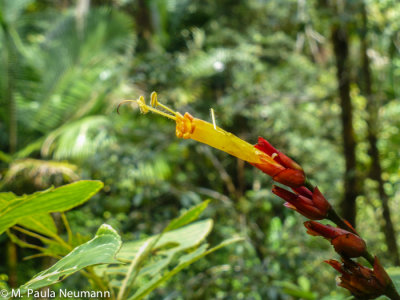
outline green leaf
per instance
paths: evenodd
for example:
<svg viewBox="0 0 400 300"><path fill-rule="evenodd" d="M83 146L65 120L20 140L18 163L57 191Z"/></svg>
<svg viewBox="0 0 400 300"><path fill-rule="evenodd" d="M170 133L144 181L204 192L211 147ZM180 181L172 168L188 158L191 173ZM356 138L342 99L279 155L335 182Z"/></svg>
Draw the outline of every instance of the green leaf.
<svg viewBox="0 0 400 300"><path fill-rule="evenodd" d="M108 117L102 116L88 116L73 122L69 122L53 131L46 139L41 150L44 155L48 155L52 152L55 159L80 158L84 158L95 154L100 149L115 142L115 140L112 135L112 122ZM100 127L104 130L99 130Z"/></svg>
<svg viewBox="0 0 400 300"><path fill-rule="evenodd" d="M138 277L142 277L147 275L151 277L155 276L170 264L175 255L179 252L197 247L207 236L210 233L213 226L213 222L210 218L163 234L150 237L147 239L135 242L124 243L118 255L118 259L129 261L132 261L136 259L140 249L142 248L145 243L158 240L152 249L153 254L150 261L146 262L139 272ZM120 266L116 268L107 268L106 272L110 275L119 274L127 274L129 266Z"/></svg>
<svg viewBox="0 0 400 300"><path fill-rule="evenodd" d="M212 229L213 223L213 219L206 219L172 231L163 234L153 249L153 251L156 250L158 254L165 254L173 252L174 253L192 248L197 246L205 239ZM118 259L132 260L140 248L148 239L139 241L124 243L118 255Z"/></svg>
<svg viewBox="0 0 400 300"><path fill-rule="evenodd" d="M206 244L201 246L194 251L186 255L182 256L179 260L179 264L174 268L171 271L167 272L160 277L153 278L151 281L141 287L129 300L133 300L142 299L152 291L158 286L168 280L183 269L197 261L207 255L221 248L237 242L243 240L242 238L233 238L224 241L215 247L207 250L208 245Z"/></svg>
<svg viewBox="0 0 400 300"><path fill-rule="evenodd" d="M50 236L54 236L54 234L57 234L57 229L53 219L51 215L49 214L42 214L40 215L36 215L33 217L28 217L18 221L18 225L20 225L26 228L45 235Z"/></svg>
<svg viewBox="0 0 400 300"><path fill-rule="evenodd" d="M157 275L158 273L159 275L161 271L169 265L173 257L172 253L164 258L161 259L153 263L147 265L140 270L139 275L139 276L143 276L147 275L151 277L151 278Z"/></svg>
<svg viewBox="0 0 400 300"><path fill-rule="evenodd" d="M70 253L48 269L39 273L28 282L20 287L21 293L25 293L29 289L36 289L54 284L60 281L74 273L86 267L98 264L102 264L119 263L115 260L115 256L121 246L121 239L117 232L110 226L104 223L98 230L95 237L86 243L79 246L74 249Z"/></svg>
<svg viewBox="0 0 400 300"><path fill-rule="evenodd" d="M11 201L18 197L14 193L10 192L3 192L5 193L0 193L0 212L4 210L7 206L9 202L10 201Z"/></svg>
<svg viewBox="0 0 400 300"><path fill-rule="evenodd" d="M87 201L103 187L103 183L99 181L80 181L54 189L52 188L45 191L35 193L31 195L25 195L21 197L17 197L11 193L0 193L0 234L15 224L23 221L22 219L33 216L43 215L52 212L60 212L68 210Z"/></svg>
<svg viewBox="0 0 400 300"><path fill-rule="evenodd" d="M113 281L113 286L120 287L119 298L124 296L128 293L133 281L138 277L150 276L151 280L165 269L171 262L177 252L196 247L203 241L210 232L214 222L210 219L198 222L185 227L183 226L197 219L201 213L207 206L209 202L209 200L204 202L190 209L177 218L173 220L161 234L150 237L144 240L125 244L118 255L119 259L130 261L130 264L126 266L120 266L116 268L108 268L102 271L102 267L96 268L98 272L105 272L111 275L126 274L124 279L121 283L117 280ZM152 252L151 259L146 260L150 255Z"/></svg>
<svg viewBox="0 0 400 300"><path fill-rule="evenodd" d="M167 227L165 228L164 232L170 231L176 229L194 221L197 220L200 215L207 207L210 201L211 200L207 200L191 208L179 217L171 221Z"/></svg>

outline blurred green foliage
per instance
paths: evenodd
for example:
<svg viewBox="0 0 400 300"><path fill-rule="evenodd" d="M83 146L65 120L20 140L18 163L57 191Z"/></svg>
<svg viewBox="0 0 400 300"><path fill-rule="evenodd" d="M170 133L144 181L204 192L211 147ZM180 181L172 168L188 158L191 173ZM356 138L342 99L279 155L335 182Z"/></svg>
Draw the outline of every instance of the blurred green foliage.
<svg viewBox="0 0 400 300"><path fill-rule="evenodd" d="M82 178L103 180L105 188L89 202L67 214L73 230L85 237L93 236L100 224L108 223L120 233L123 240L141 239L160 232L174 216L207 198L215 199L205 211L204 216L215 220L215 228L208 238L213 245L236 234L245 237L245 242L221 249L182 272L152 294L149 299L345 299L349 294L335 286L335 273L322 261L336 256L326 241L307 236L302 226L303 218L282 206L282 202L270 192L272 181L262 173L226 154L188 140L175 139L173 122L154 115L140 116L138 111L122 106L120 115L116 115L116 106L122 99L134 99L155 90L159 93L159 100L180 112L186 111L199 118L210 120L209 109L213 108L219 126L252 143L261 135L302 165L310 178L335 206L343 195L342 178L345 166L342 151L340 114L330 29L336 22L345 22L348 26L352 43L350 56L352 66L360 65L359 1L353 1L350 10L336 16L324 1L201 0L118 0L68 1L0 0L0 145L1 189L21 195ZM386 191L389 196L395 228L399 233L400 181L399 165L400 75L400 4L391 0L378 1L366 0L370 44L368 49L379 110L379 141ZM357 144L358 171L363 179L363 193L358 199L358 230L368 242L371 252L378 254L385 265L389 265L389 256L381 231L381 210L375 182L367 179L370 160L367 141L366 101L355 83L351 88ZM23 261L23 257L36 254L34 250L18 249L18 281L21 285L43 268L46 261L38 259ZM67 287L83 287L88 284L71 277L62 283ZM0 254L0 273L8 273L6 252ZM0 242L2 248L6 246L7 236L1 235ZM350 76L355 79L360 75L355 66Z"/></svg>
<svg viewBox="0 0 400 300"><path fill-rule="evenodd" d="M22 248L36 249L40 253L31 257L52 257L59 260L49 268L38 273L30 280L18 288L11 291L2 277L2 299L8 299L7 294L12 298L24 295L30 298L33 290L33 298L44 297L39 290L56 284L75 273L79 272L89 280L91 290L85 289L91 296L100 294L101 298L142 300L155 289L181 271L200 259L226 246L243 240L238 236L223 241L213 248L203 242L213 229L213 221L209 219L195 222L207 207L210 201L206 200L184 212L168 224L162 233L140 240L129 241L122 243L120 235L108 224L101 225L93 239L84 242L79 232L73 233L65 215L60 214L67 233L66 241L58 235L56 225L49 213L64 212L87 201L104 186L100 181L78 181L71 184L21 197L9 192L0 193L0 233L6 231L12 242ZM26 237L37 239L47 247L41 247L34 243L26 241ZM22 239L8 230L12 227L26 236ZM44 293L54 298L54 294L62 297L61 292L57 293L53 290Z"/></svg>

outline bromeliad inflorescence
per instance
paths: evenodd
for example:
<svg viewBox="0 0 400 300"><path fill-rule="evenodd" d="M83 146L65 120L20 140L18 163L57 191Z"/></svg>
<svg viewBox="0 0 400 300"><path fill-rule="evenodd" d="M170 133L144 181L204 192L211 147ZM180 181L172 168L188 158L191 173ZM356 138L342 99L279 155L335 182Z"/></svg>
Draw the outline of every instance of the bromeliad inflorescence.
<svg viewBox="0 0 400 300"><path fill-rule="evenodd" d="M397 292L390 278L377 260L369 253L365 242L348 222L340 217L338 215L317 187L310 184L306 179L305 173L300 165L272 146L269 142L262 138L258 138L258 143L254 146L232 134L213 124L192 116L187 112L183 115L158 102L157 95L154 91L151 95L150 105L146 104L143 95L137 100L126 100L121 102L117 109L117 112L121 104L129 102L136 102L139 106L141 112L146 113L151 111L173 120L176 122L176 134L178 138L192 139L228 153L251 164L270 176L273 180L289 187L293 192L277 186L273 187L272 192L286 201L285 205L311 220L330 220L338 226L336 227L312 221L308 221L304 223L309 234L323 237L330 240L336 252L341 256L343 264L333 260L326 261L342 274L340 286L346 288L355 296L364 299L370 299L381 295L385 295L392 299L400 300L400 296ZM374 269L370 270L350 259L364 257Z"/></svg>

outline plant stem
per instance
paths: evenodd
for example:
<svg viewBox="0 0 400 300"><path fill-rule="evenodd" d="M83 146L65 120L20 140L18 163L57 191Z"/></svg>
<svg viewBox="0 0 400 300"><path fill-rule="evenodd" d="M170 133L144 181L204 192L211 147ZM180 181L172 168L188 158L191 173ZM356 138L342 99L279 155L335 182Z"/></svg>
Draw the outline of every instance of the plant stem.
<svg viewBox="0 0 400 300"><path fill-rule="evenodd" d="M103 291L107 291L109 290L100 277L94 272L93 267L87 267L86 269L90 279L92 279L97 286Z"/></svg>
<svg viewBox="0 0 400 300"><path fill-rule="evenodd" d="M39 239L41 242L50 244L52 241L52 240L41 235L35 233L31 231L30 231L18 226L14 226L13 228L18 231L32 237Z"/></svg>
<svg viewBox="0 0 400 300"><path fill-rule="evenodd" d="M61 214L60 212L61 218L62 220L66 229L68 237L68 244L72 244L73 235L71 229L69 225L68 219L67 219L65 214L62 212Z"/></svg>
<svg viewBox="0 0 400 300"><path fill-rule="evenodd" d="M327 219L331 221L337 225L339 227L357 235L358 235L356 231L343 220L336 212L332 207L327 214Z"/></svg>
<svg viewBox="0 0 400 300"><path fill-rule="evenodd" d="M375 260L373 256L366 250L363 256L370 264L372 267L374 264Z"/></svg>
<svg viewBox="0 0 400 300"><path fill-rule="evenodd" d="M149 245L153 247L153 243L151 243L151 239L150 239L143 244L132 261L129 267L126 275L122 283L121 289L119 291L117 298L117 300L121 300L125 298L126 291L128 287L129 284L132 284L133 279L135 279L140 269L139 266L147 252ZM133 278L131 279L132 275L133 273Z"/></svg>
<svg viewBox="0 0 400 300"><path fill-rule="evenodd" d="M313 191L315 187L315 185L314 185L310 182L308 178L306 178L306 182L305 180L304 186L312 192L313 192Z"/></svg>

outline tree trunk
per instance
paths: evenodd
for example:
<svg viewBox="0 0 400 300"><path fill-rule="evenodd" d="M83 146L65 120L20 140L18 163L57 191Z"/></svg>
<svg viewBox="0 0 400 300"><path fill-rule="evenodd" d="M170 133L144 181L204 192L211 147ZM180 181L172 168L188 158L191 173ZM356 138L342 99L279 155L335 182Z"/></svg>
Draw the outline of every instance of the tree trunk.
<svg viewBox="0 0 400 300"><path fill-rule="evenodd" d="M17 264L18 258L16 245L10 240L7 240L6 246L7 250L7 259L8 279L8 283L11 288L17 288L18 284L17 283Z"/></svg>
<svg viewBox="0 0 400 300"><path fill-rule="evenodd" d="M17 51L15 48L14 42L7 24L2 21L1 26L4 36L5 45L2 58L6 66L3 71L3 80L2 93L3 103L7 105L8 130L9 136L8 135L9 145L9 152L11 155L15 153L17 149L17 134L18 130L17 115L17 109L14 94L14 85L16 66L18 66L17 57ZM15 288L17 287L17 264L18 258L16 245L9 240L8 239L6 244L7 258L7 264L10 287Z"/></svg>
<svg viewBox="0 0 400 300"><path fill-rule="evenodd" d="M372 83L372 77L370 67L370 61L367 52L368 47L367 38L367 22L368 22L366 9L364 3L362 3L362 22L361 43L362 73L360 85L360 89L367 101L366 109L368 114L367 117L367 123L369 150L369 154L371 159L371 163L369 175L370 178L378 183L378 192L382 205L382 213L385 224L382 229L385 236L386 243L388 247L390 255L394 264L400 265L400 260L395 230L392 221L389 206L389 198L384 189L384 182L382 178L382 170L379 150L377 146L378 138L378 107L376 99L373 98Z"/></svg>
<svg viewBox="0 0 400 300"><path fill-rule="evenodd" d="M149 49L153 48L152 42L153 28L151 17L151 12L149 6L148 1L144 0L137 1L137 6L134 15L135 20L138 39L137 50L140 51L145 51Z"/></svg>
<svg viewBox="0 0 400 300"><path fill-rule="evenodd" d="M17 119L16 115L17 111L16 105L14 97L14 88L15 68L18 64L17 59L17 55L14 43L9 31L7 24L1 22L1 28L3 31L5 44L4 51L1 58L6 66L2 72L3 82L2 87L2 91L3 105L6 105L8 113L6 117L8 122L9 144L9 153L12 154L16 152L17 148Z"/></svg>
<svg viewBox="0 0 400 300"><path fill-rule="evenodd" d="M355 151L356 145L353 127L352 112L352 105L350 95L350 72L348 54L349 46L347 34L347 31L342 24L337 24L332 27L332 39L335 57L336 61L338 89L340 98L341 108L342 134L344 150L345 163L344 186L344 198L343 198L340 206L342 216L353 225L355 225L356 219L356 198L358 194L358 182L356 174L356 155Z"/></svg>

